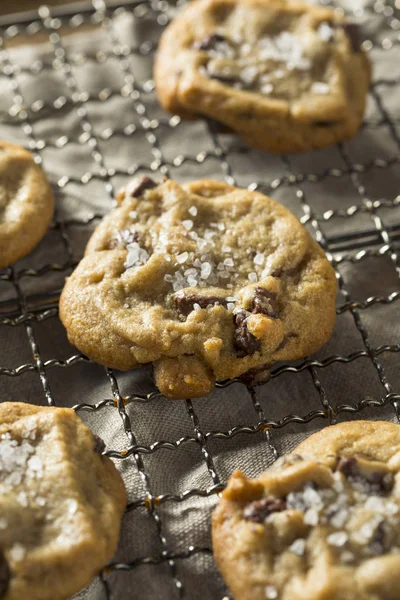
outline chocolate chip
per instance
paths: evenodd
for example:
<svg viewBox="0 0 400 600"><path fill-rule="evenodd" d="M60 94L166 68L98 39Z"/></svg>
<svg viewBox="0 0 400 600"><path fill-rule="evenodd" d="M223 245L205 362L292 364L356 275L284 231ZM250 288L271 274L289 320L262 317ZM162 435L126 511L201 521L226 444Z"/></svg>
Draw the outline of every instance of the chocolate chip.
<svg viewBox="0 0 400 600"><path fill-rule="evenodd" d="M206 51L211 50L215 48L216 44L221 43L226 41L226 38L220 34L216 33L211 35L208 35L199 40L196 40L193 44L193 48L196 50L202 50Z"/></svg>
<svg viewBox="0 0 400 600"><path fill-rule="evenodd" d="M350 457L340 457L337 465L336 470L342 472L345 477L354 476L358 475L359 473L356 457L352 456Z"/></svg>
<svg viewBox="0 0 400 600"><path fill-rule="evenodd" d="M359 26L355 23L348 22L342 26L346 34L350 41L353 52L357 53L360 52L361 44L361 34Z"/></svg>
<svg viewBox="0 0 400 600"><path fill-rule="evenodd" d="M8 589L11 577L11 571L7 561L2 551L0 551L0 598L4 598Z"/></svg>
<svg viewBox="0 0 400 600"><path fill-rule="evenodd" d="M234 345L238 357L241 358L245 356L253 354L261 349L261 342L248 330L246 322L248 314L244 311L240 311L234 315L234 321L236 328L234 334Z"/></svg>
<svg viewBox="0 0 400 600"><path fill-rule="evenodd" d="M255 295L251 307L253 314L263 314L267 315L272 318L277 318L279 315L279 306L277 300L277 294L273 292L261 287L257 287L255 290Z"/></svg>
<svg viewBox="0 0 400 600"><path fill-rule="evenodd" d="M174 302L177 310L182 314L186 316L190 314L194 309L194 304L198 304L202 309L206 308L210 305L214 306L218 304L222 306L226 307L226 299L221 297L213 296L202 296L193 293L185 295L182 291L174 296Z"/></svg>
<svg viewBox="0 0 400 600"><path fill-rule="evenodd" d="M93 434L94 440L94 444L93 449L95 453L101 454L103 453L106 447L106 445L102 438L98 436L95 434Z"/></svg>
<svg viewBox="0 0 400 600"><path fill-rule="evenodd" d="M339 121L332 121L334 120L328 121L313 121L312 124L315 127L327 128L335 126L339 124L341 122Z"/></svg>
<svg viewBox="0 0 400 600"><path fill-rule="evenodd" d="M373 536L369 544L369 548L372 553L377 556L383 554L388 546L388 539L387 530L385 526L385 521L383 520L379 522L376 528Z"/></svg>
<svg viewBox="0 0 400 600"><path fill-rule="evenodd" d="M138 198L145 190L151 189L157 187L158 184L153 180L147 176L143 176L142 178L137 180L136 185L129 189L129 196Z"/></svg>
<svg viewBox="0 0 400 600"><path fill-rule="evenodd" d="M216 134L229 134L234 133L234 130L226 125L216 120L212 119L207 119L208 124L211 131Z"/></svg>
<svg viewBox="0 0 400 600"><path fill-rule="evenodd" d="M276 498L271 497L267 497L260 500L255 501L248 505L244 510L243 515L246 520L258 523L263 523L266 517L275 512L280 512L286 509L286 504L284 500Z"/></svg>
<svg viewBox="0 0 400 600"><path fill-rule="evenodd" d="M272 366L267 364L257 368L251 369L241 375L239 379L248 386L253 387L266 383L270 378L271 373L270 372L270 367Z"/></svg>
<svg viewBox="0 0 400 600"><path fill-rule="evenodd" d="M229 85L232 85L240 82L240 80L234 76L221 73L208 73L209 80L210 79L217 80Z"/></svg>

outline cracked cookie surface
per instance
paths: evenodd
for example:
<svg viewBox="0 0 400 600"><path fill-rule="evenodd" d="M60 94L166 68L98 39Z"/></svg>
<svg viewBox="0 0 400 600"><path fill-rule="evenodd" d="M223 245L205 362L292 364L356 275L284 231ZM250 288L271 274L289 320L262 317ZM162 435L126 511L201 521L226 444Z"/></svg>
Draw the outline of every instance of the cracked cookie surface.
<svg viewBox="0 0 400 600"><path fill-rule="evenodd" d="M362 121L370 78L370 63L361 48L360 35L356 24L350 23L327 8L313 6L295 1L269 0L197 0L181 11L166 30L161 38L156 60L154 75L158 97L165 109L186 118L195 118L202 115L217 121L239 134L252 147L277 152L296 152L326 147L354 135Z"/></svg>
<svg viewBox="0 0 400 600"><path fill-rule="evenodd" d="M54 203L52 192L46 176L40 166L35 163L32 155L22 147L5 142L0 142L0 269L7 267L30 252L34 248L44 235L53 215Z"/></svg>
<svg viewBox="0 0 400 600"><path fill-rule="evenodd" d="M65 600L85 586L113 556L117 545L121 519L126 503L126 492L121 478L110 459L100 454L104 448L104 442L90 431L72 409L41 407L20 403L3 402L0 407L0 598L4 600Z"/></svg>
<svg viewBox="0 0 400 600"><path fill-rule="evenodd" d="M170 179L159 185L147 178L133 181L119 197L120 206L105 217L90 240L84 257L65 285L60 302L60 314L71 342L89 357L102 364L122 370L127 370L144 363L154 363L157 387L168 397L178 398L202 396L212 389L216 380L231 379L263 368L266 372L275 361L298 358L318 349L330 337L335 317L336 282L334 272L321 249L299 222L286 208L260 193L239 189L218 181L202 180L180 185Z"/></svg>
<svg viewBox="0 0 400 600"><path fill-rule="evenodd" d="M216 561L236 600L395 600L399 597L400 545L400 426L387 422L353 421L326 428L312 435L290 454L281 458L267 471L255 479L248 479L239 470L233 474L213 515L213 548Z"/></svg>

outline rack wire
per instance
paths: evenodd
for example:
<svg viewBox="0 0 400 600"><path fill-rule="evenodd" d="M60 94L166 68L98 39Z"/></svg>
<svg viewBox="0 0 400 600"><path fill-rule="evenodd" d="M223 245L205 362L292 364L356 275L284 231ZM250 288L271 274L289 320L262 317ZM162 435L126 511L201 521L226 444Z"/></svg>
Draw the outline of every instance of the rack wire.
<svg viewBox="0 0 400 600"><path fill-rule="evenodd" d="M162 112L155 102L150 63L160 34L173 16L176 6L164 0L108 2L96 0L0 18L0 136L11 141L20 140L49 174L57 199L57 215L43 243L28 258L0 272L0 391L2 399L22 399L50 405L71 405L95 429L118 414L118 433L107 438L107 454L116 460L126 480L130 499L117 559L101 572L96 582L81 598L129 598L123 573L131 575L130 586L140 585L136 598L223 598L227 593L212 564L207 517L235 464L257 472L312 429L355 415L399 420L400 404L398 316L400 261L400 197L396 192L400 155L400 118L391 99L400 83L400 70L390 69L390 78L379 70L371 88L370 99L372 106L360 133L375 142L371 153L363 145L361 154L349 141L330 150L302 157L274 157L252 151L216 131L212 124L204 124L197 153L180 152L180 143L191 134L190 126ZM186 179L210 175L275 196L294 210L320 243L336 271L340 291L337 309L339 333L318 356L276 367L268 384L253 389L238 381L221 383L211 399L167 403L150 385L145 373L136 378L99 367L68 345L58 319L58 299L64 279L77 264L90 231L113 205L114 190L129 177L144 172ZM375 24L363 47L375 57L400 62L400 8L395 4L379 0L354 8L349 17L364 17ZM121 125L118 119L102 127L102 114L115 99L129 104L133 120ZM115 166L106 143L124 140L139 148L134 160ZM194 485L175 484L183 472L177 469L179 452L191 457L194 468L204 468ZM201 514L193 535L175 536L176 523L195 507ZM138 515L144 521L149 550L141 552L139 535L124 542L124 530L137 531L129 519ZM112 63L103 87L94 91L79 74L81 68L92 67L96 76ZM64 149L87 153L92 161L88 171L63 161ZM168 485L161 482L155 466L160 462L169 466ZM168 417L166 427L147 423L160 411ZM73 115L76 121L60 134L57 124ZM53 94L47 98L38 82L43 75ZM355 401L341 401L341 394L349 384ZM328 198L344 188L351 201ZM246 180L250 162L256 171L255 180ZM85 37L84 47L72 36L74 32ZM114 71L118 70L121 85L114 87ZM169 135L175 142L173 154L167 145ZM342 11L338 2L322 2ZM156 588L150 584L163 569ZM94 393L89 384L94 381L100 386ZM298 415L297 403L308 408ZM196 568L192 565L195 557L202 558ZM68 404L70 395L81 400ZM344 330L350 332L348 341L342 335ZM64 355L53 357L62 347ZM389 339L378 336L382 329ZM160 434L153 441L153 429ZM377 194L377 184L385 191Z"/></svg>

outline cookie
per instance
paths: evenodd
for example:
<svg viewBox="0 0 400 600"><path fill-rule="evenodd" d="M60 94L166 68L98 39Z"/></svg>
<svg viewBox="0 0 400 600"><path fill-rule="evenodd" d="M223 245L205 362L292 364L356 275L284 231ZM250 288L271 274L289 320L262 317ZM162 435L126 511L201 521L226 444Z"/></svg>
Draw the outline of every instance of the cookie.
<svg viewBox="0 0 400 600"><path fill-rule="evenodd" d="M400 426L389 422L352 421L326 428L312 435L291 454L278 460L273 467L256 479L249 479L238 471L233 474L213 515L212 530L215 559L236 600L398 600L400 593Z"/></svg>
<svg viewBox="0 0 400 600"><path fill-rule="evenodd" d="M54 201L51 189L47 179L41 167L35 163L32 155L22 147L5 142L0 142L0 269L7 267L30 252L43 237L52 218L54 210Z"/></svg>
<svg viewBox="0 0 400 600"><path fill-rule="evenodd" d="M72 344L98 363L126 371L143 363L154 363L156 383L162 393L171 398L198 397L210 392L216 380L231 379L245 374L252 379L265 376L271 364L277 361L297 358L317 350L330 336L334 324L336 285L334 272L321 249L299 222L287 209L260 193L239 189L218 181L204 180L179 185L170 179L159 185L147 177L133 180L119 198L120 205L103 219L89 242L84 257L64 287L60 302L60 315Z"/></svg>
<svg viewBox="0 0 400 600"><path fill-rule="evenodd" d="M361 48L359 28L329 9L294 1L270 0L197 0L182 10L161 36L154 71L154 76L158 98L164 108L185 118L195 118L201 115L217 121L237 133L252 147L278 153L291 153L326 147L354 135L362 122L371 75L370 63Z"/></svg>
<svg viewBox="0 0 400 600"><path fill-rule="evenodd" d="M105 444L91 432L71 409L38 407L26 403L0 403L0 597L4 600L65 600L85 586L113 556L118 541L121 519L126 503L126 494L123 482L110 459L101 455Z"/></svg>

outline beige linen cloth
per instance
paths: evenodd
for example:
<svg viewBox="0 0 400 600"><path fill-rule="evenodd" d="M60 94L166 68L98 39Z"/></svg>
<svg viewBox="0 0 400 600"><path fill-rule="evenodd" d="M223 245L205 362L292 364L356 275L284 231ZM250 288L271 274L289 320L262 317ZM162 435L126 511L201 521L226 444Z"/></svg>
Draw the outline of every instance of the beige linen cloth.
<svg viewBox="0 0 400 600"><path fill-rule="evenodd" d="M151 77L153 51L162 29L176 10L163 0L115 10L95 1L95 10L57 20L43 8L34 24L3 28L0 55L0 137L33 149L51 179L57 200L56 222L36 250L11 270L0 273L0 399L44 404L51 400L58 406L95 405L107 400L96 410L79 410L79 414L106 442L108 451L113 451L127 487L131 508L124 517L120 545L112 569L104 574L106 585L98 578L77 597L87 600L223 599L228 593L214 566L210 550L210 514L217 501L214 487L224 483L236 467L253 477L270 465L276 455L290 451L303 437L333 421L359 418L396 420L396 399L400 399L399 257L400 253L399 153L400 149L400 11L393 2L348 0L336 5L362 25L363 37L374 67L374 79L364 126L354 140L332 149L284 158L246 149L235 136L211 134L203 121L183 123L162 111L157 102ZM112 208L112 195L135 171L159 177L164 173L180 181L209 177L224 179L243 187L254 184L290 208L331 253L340 281L337 324L331 341L309 362L299 361L289 368L279 365L269 383L257 389L254 396L239 382L191 403L155 397L146 402L134 397L155 391L147 370L115 375L113 392L105 368L81 360L77 351L69 345L56 311L58 293L75 262L80 258L97 218ZM130 441L112 397L117 391L128 399L126 410L134 436ZM138 447L138 454L119 455L131 442Z"/></svg>

